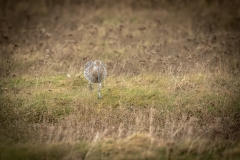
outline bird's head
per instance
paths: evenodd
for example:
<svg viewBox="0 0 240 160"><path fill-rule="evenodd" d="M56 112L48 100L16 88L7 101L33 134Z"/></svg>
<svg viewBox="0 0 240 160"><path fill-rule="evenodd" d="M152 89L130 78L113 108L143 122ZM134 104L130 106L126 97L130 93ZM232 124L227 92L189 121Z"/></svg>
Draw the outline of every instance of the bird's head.
<svg viewBox="0 0 240 160"><path fill-rule="evenodd" d="M102 62L99 60L95 60L94 63L95 64L93 65L100 66Z"/></svg>

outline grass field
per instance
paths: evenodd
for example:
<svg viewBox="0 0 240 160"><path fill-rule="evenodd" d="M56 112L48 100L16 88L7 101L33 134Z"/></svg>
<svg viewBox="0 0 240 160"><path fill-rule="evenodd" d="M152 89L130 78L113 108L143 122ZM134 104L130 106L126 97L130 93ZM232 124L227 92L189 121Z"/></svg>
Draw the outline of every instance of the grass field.
<svg viewBox="0 0 240 160"><path fill-rule="evenodd" d="M0 119L0 159L130 159L240 159L240 153L240 22L240 4L237 0L229 2L225 1L181 1L177 0L169 2L163 0L157 1L134 0L117 2L104 0L98 1L24 1L8 0L1 6L0 23ZM84 64L88 61L97 59L101 60L107 64L108 75L101 90L103 99L97 99L97 83L92 93L89 89L88 82L83 75Z"/></svg>

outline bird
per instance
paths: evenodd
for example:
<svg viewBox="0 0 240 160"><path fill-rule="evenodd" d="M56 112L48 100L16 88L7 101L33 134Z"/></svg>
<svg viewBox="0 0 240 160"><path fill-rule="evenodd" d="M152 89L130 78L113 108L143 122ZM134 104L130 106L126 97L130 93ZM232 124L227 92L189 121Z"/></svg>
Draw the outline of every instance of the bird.
<svg viewBox="0 0 240 160"><path fill-rule="evenodd" d="M92 92L93 87L92 89L92 84L94 83L98 83L98 99L102 98L100 91L101 87L101 84L103 80L107 77L107 71L106 66L102 61L98 60L93 60L95 61L90 61L85 64L84 69L84 77L89 81L90 87L89 87Z"/></svg>

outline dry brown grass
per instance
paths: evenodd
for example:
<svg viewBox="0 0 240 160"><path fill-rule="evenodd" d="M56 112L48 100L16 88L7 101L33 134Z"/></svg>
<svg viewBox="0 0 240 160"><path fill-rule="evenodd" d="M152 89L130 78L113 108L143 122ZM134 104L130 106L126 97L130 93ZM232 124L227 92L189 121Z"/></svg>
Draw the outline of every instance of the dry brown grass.
<svg viewBox="0 0 240 160"><path fill-rule="evenodd" d="M203 1L196 3L175 1L175 3L160 1L154 5L147 1L129 1L116 4L105 1L97 2L73 2L61 1L53 3L39 2L29 5L24 1L16 2L12 0L5 3L0 25L1 62L0 99L1 104L0 113L0 149L1 159L132 159L237 159L240 155L239 147L240 135L239 128L240 124L240 90L239 73L240 67L239 40L240 32L236 29L239 24L239 13L235 10L238 2L229 3L214 1L210 3ZM96 99L96 92L91 93L88 89L88 83L83 74L83 68L86 61L99 59L107 64L109 75L101 92L103 96L102 100ZM225 10L219 11L216 6L221 8L225 5Z"/></svg>

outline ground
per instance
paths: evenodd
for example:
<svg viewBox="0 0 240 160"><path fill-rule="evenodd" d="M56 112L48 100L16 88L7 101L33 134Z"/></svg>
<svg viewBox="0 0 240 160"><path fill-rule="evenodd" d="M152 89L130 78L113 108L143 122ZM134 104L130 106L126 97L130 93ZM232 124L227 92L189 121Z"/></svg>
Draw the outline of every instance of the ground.
<svg viewBox="0 0 240 160"><path fill-rule="evenodd" d="M240 13L239 9L240 3L236 0L230 1L183 1L175 0L170 2L162 1L133 0L113 1L104 0L98 1L78 1L74 0L42 1L8 0L1 5L0 24L0 100L1 104L0 113L0 159L198 159L240 159L240 153L240 46ZM107 64L108 75L104 82L101 91L102 99L97 99L97 84L92 85L95 89L91 92L83 73L85 62L98 59Z"/></svg>

